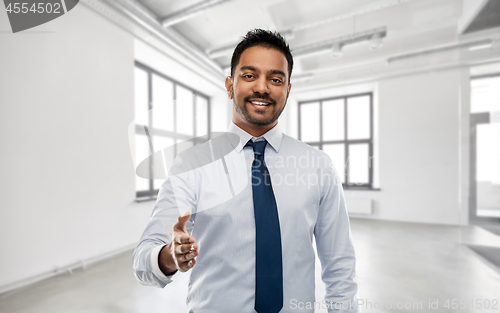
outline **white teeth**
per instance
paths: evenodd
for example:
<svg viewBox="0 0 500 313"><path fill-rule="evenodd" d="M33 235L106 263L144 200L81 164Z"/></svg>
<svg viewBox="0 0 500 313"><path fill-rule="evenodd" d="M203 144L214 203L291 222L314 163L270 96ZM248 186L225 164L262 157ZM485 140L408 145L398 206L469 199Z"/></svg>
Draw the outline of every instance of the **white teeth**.
<svg viewBox="0 0 500 313"><path fill-rule="evenodd" d="M251 101L252 104L260 105L262 106L266 106L270 104L268 103L260 102L258 101Z"/></svg>

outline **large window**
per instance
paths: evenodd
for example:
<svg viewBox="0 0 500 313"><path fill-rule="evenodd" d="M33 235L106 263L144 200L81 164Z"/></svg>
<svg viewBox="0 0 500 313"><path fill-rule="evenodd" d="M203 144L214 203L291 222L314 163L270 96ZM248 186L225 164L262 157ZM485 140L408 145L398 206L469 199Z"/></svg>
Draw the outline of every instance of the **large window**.
<svg viewBox="0 0 500 313"><path fill-rule="evenodd" d="M340 176L344 187L349 188L356 188L369 189L373 188L373 168L372 164L373 148L373 93L360 94L324 99L303 102L299 102L299 139L327 153L331 158Z"/></svg>
<svg viewBox="0 0 500 313"><path fill-rule="evenodd" d="M193 138L209 135L209 105L209 98L201 93L170 78L136 61L135 66L135 157L138 163L146 159L155 152L168 147L176 148L180 142L184 148L195 143ZM136 185L137 199L155 197L164 179L141 178L136 176ZM149 161L150 172L153 173L153 163Z"/></svg>
<svg viewBox="0 0 500 313"><path fill-rule="evenodd" d="M477 223L500 223L500 217L500 108L500 74L475 77L471 79L470 124L470 173L469 177L470 199L470 203L469 220Z"/></svg>

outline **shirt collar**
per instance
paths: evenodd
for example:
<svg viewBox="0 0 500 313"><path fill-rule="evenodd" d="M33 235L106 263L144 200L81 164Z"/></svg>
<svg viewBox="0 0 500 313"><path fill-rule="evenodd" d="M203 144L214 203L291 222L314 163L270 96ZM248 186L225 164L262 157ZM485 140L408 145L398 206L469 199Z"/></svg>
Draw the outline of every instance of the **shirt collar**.
<svg viewBox="0 0 500 313"><path fill-rule="evenodd" d="M265 137L266 140L272 147L276 152L279 152L282 140L283 134L277 124L271 129L260 137ZM228 128L228 132L234 133L240 137L240 143L236 146L233 145L238 154L243 148L248 141L254 137L243 130L231 121L231 122Z"/></svg>

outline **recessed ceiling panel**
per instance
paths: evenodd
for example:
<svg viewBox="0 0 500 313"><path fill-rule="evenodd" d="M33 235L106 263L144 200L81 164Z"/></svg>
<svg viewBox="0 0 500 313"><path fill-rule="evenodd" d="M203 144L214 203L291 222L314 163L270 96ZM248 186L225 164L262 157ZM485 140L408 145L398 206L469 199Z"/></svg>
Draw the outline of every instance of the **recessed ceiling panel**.
<svg viewBox="0 0 500 313"><path fill-rule="evenodd" d="M257 28L276 30L273 18L268 12L267 7L282 0L267 1L261 0L248 1L236 0L206 11L190 19L175 25L176 29L185 36L205 49L217 48L232 42L239 41L246 32L252 29Z"/></svg>
<svg viewBox="0 0 500 313"><path fill-rule="evenodd" d="M172 14L188 7L197 3L203 2L204 1L196 0L171 1L159 0L138 0L153 12L160 18Z"/></svg>
<svg viewBox="0 0 500 313"><path fill-rule="evenodd" d="M491 28L500 27L500 0L489 0L487 3L466 29L463 34L471 33Z"/></svg>

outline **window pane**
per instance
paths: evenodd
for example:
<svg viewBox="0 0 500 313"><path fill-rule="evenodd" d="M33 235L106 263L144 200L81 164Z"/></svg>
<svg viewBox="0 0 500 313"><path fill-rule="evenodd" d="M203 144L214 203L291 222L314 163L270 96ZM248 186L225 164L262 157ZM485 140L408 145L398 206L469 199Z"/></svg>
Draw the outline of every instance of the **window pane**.
<svg viewBox="0 0 500 313"><path fill-rule="evenodd" d="M369 155L369 144L351 144L348 146L349 160L348 158L349 178L349 184L369 184L369 164L370 160Z"/></svg>
<svg viewBox="0 0 500 313"><path fill-rule="evenodd" d="M476 175L477 216L492 217L500 217L500 128L500 124L479 124L477 127L477 135L476 166L477 170Z"/></svg>
<svg viewBox="0 0 500 313"><path fill-rule="evenodd" d="M329 145L323 145L323 151L329 155L331 159L333 164L337 171L339 175L339 177L342 183L345 183L345 148L344 144L331 144Z"/></svg>
<svg viewBox="0 0 500 313"><path fill-rule="evenodd" d="M165 181L164 179L154 179L153 182L154 188L153 186L154 190L159 190L159 189L161 186Z"/></svg>
<svg viewBox="0 0 500 313"><path fill-rule="evenodd" d="M193 126L193 122L194 118L193 113L193 95L191 91L180 86L176 85L176 118L177 132L181 134L189 135L190 137L194 137Z"/></svg>
<svg viewBox="0 0 500 313"><path fill-rule="evenodd" d="M154 149L155 151L159 151L172 146L174 145L174 139L169 137L159 136L153 136L153 143ZM154 189L157 190L161 185L164 181L164 179L154 179L153 181ZM163 158L157 158L154 160L163 160ZM167 164L163 164L164 168L167 167ZM166 150L167 153L172 150ZM165 162L167 162L166 159Z"/></svg>
<svg viewBox="0 0 500 313"><path fill-rule="evenodd" d="M196 137L200 136L207 135L208 129L208 104L207 99L203 97L197 96L196 99Z"/></svg>
<svg viewBox="0 0 500 313"><path fill-rule="evenodd" d="M476 180L480 182L490 182L494 184L500 185L500 124L478 124L476 134L477 141L476 146Z"/></svg>
<svg viewBox="0 0 500 313"><path fill-rule="evenodd" d="M339 100L327 101L323 102L322 114L323 134L323 141L336 140L344 140L344 98Z"/></svg>
<svg viewBox="0 0 500 313"><path fill-rule="evenodd" d="M319 102L314 103L300 104L300 112L301 132L300 137L302 141L309 142L316 142L320 140L319 125Z"/></svg>
<svg viewBox="0 0 500 313"><path fill-rule="evenodd" d="M348 139L366 139L370 138L370 96L363 96L361 97L353 97L347 99L348 121Z"/></svg>
<svg viewBox="0 0 500 313"><path fill-rule="evenodd" d="M174 122L173 91L173 84L169 81L156 75L153 75L152 80L153 121L153 128L169 131L174 131Z"/></svg>
<svg viewBox="0 0 500 313"><path fill-rule="evenodd" d="M134 90L135 112L135 123L141 125L148 125L148 89L148 76L147 72L143 70L136 67L134 70Z"/></svg>
<svg viewBox="0 0 500 313"><path fill-rule="evenodd" d="M145 191L149 190L149 180L136 176L136 191Z"/></svg>
<svg viewBox="0 0 500 313"><path fill-rule="evenodd" d="M471 81L471 113L487 112L494 111L500 111L500 77L492 77L494 78L475 79Z"/></svg>
<svg viewBox="0 0 500 313"><path fill-rule="evenodd" d="M144 160L150 156L150 149L148 141L146 136L142 135L137 135L136 133L135 140L135 149L136 167ZM135 174L136 182L136 191L142 191L149 190L149 180L140 177Z"/></svg>
<svg viewBox="0 0 500 313"><path fill-rule="evenodd" d="M164 149L173 145L174 145L174 139L172 138L161 136L153 136L153 146L155 151L163 150Z"/></svg>

